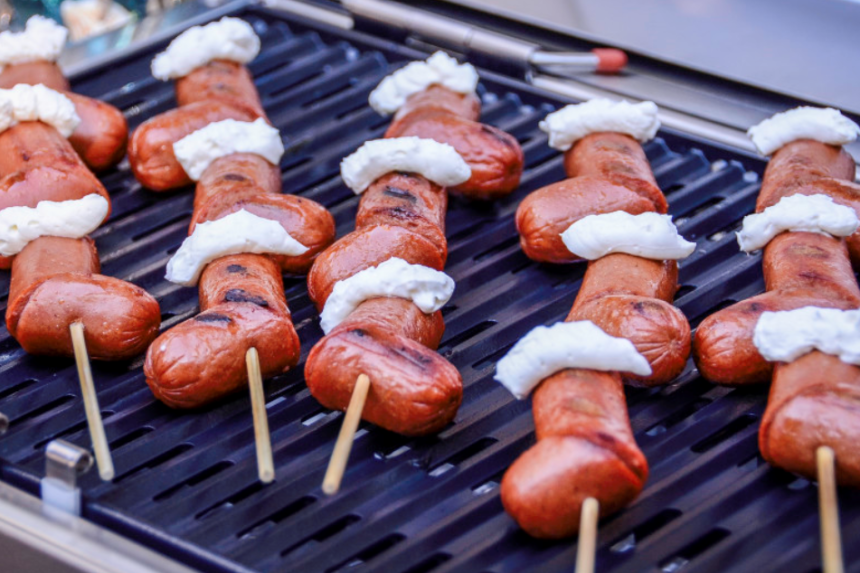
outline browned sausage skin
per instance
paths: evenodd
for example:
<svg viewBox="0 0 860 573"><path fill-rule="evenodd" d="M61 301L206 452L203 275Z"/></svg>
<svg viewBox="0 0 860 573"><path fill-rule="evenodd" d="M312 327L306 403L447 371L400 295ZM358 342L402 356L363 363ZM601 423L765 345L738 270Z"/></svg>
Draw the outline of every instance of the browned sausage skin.
<svg viewBox="0 0 860 573"><path fill-rule="evenodd" d="M299 359L300 345L284 296L281 270L305 273L318 253L333 242L335 231L334 219L322 206L310 200L280 194L280 172L259 156L248 154L232 154L215 160L198 182L195 197L196 206L189 232L199 223L219 219L241 209L280 223L289 234L308 248L308 252L296 257L250 254L227 255L205 266L199 284L201 313L159 336L149 348L144 366L147 382L157 399L174 408L190 408L201 407L238 391L248 383L245 353L253 346L260 356L261 372L264 377L277 375L295 366Z"/></svg>
<svg viewBox="0 0 860 573"><path fill-rule="evenodd" d="M774 367L762 357L753 343L753 330L762 312L791 310L807 306L848 309L860 307L860 293L851 266L851 246L860 236L857 232L846 240L816 233L792 232L778 235L765 247L763 259L766 293L735 304L708 317L698 327L694 342L694 357L702 376L720 384L737 385L768 382ZM860 210L860 195L853 195L854 184L840 178L853 176L853 159L842 149L810 140L799 140L786 145L775 153L767 167L756 209L758 213L785 197L797 194L826 194L838 203Z"/></svg>
<svg viewBox="0 0 860 573"><path fill-rule="evenodd" d="M28 353L34 354L70 356L73 352L69 327L73 322L82 321L90 357L97 360L114 360L130 358L142 352L157 333L160 317L159 304L142 289L123 281L98 274L98 257L91 240L42 237L31 242L13 258L5 258L4 262L11 262L12 274L6 317L8 330ZM67 141L52 127L40 122L24 122L0 133L0 185L5 187L3 208L17 205L34 207L42 200L61 201L81 198L94 192L110 200L105 189L86 167Z"/></svg>
<svg viewBox="0 0 860 573"><path fill-rule="evenodd" d="M125 153L128 136L127 122L122 113L115 107L95 99L71 92L68 82L57 64L53 62L37 61L6 66L0 74L0 89L9 89L18 84L34 85L41 84L56 91L60 91L71 100L80 119L80 123L69 138L70 143L88 167L96 171L107 169L120 161Z"/></svg>
<svg viewBox="0 0 860 573"><path fill-rule="evenodd" d="M136 179L147 188L156 191L163 191L187 185L192 182L176 158L173 149L174 143L211 123L229 119L240 121L252 121L256 118L249 112L220 101L200 101L163 113L148 120L135 129L129 143L129 158L131 167Z"/></svg>
<svg viewBox="0 0 860 573"><path fill-rule="evenodd" d="M776 364L767 408L762 419L759 435L759 443L762 455L769 463L814 480L817 476L816 451L822 444L831 447L835 453L837 482L841 485L860 487L860 454L857 447L857 438L860 434L860 367L843 362L837 357L814 351L788 363Z"/></svg>
<svg viewBox="0 0 860 573"><path fill-rule="evenodd" d="M278 265L265 255L242 254L223 257L211 263L204 269L199 285L201 313L166 332L155 340L147 353L144 369L147 381L155 396L169 406L176 408L200 407L237 391L247 384L245 354L251 346L258 350L262 376L269 377L284 372L298 363L300 346L283 293L283 286Z"/></svg>
<svg viewBox="0 0 860 573"><path fill-rule="evenodd" d="M632 436L622 382L651 386L669 383L683 371L690 353L691 335L688 320L671 304L677 288L678 270L676 261L658 261L618 253L591 260L567 321L590 321L611 336L630 340L652 368L648 377L580 369L565 369L543 380L534 392L533 405L537 444L525 452L507 471L500 486L504 508L528 534L541 538L564 538L578 532L582 504L589 496L599 500L601 515L610 515L632 502L640 494L648 475L647 461ZM534 192L520 204L516 219L523 249L530 258L543 262L566 263L578 260L566 247L559 236L574 222L589 215L623 211L634 215L649 212L665 213L668 205L654 178L641 145L632 137L618 133L593 133L579 140L565 154L565 171L570 178Z"/></svg>
<svg viewBox="0 0 860 573"><path fill-rule="evenodd" d="M506 472L501 484L501 499L506 510L526 532L535 537L556 539L571 536L578 531L582 503L590 496L599 500L601 515L608 515L621 509L638 496L648 476L647 462L635 442L630 427L621 377L616 373L569 369L557 373L544 380L534 393L533 406L538 443L517 459Z"/></svg>
<svg viewBox="0 0 860 573"><path fill-rule="evenodd" d="M459 94L439 85L432 85L426 89L410 96L395 116L395 120L386 132L386 138L413 136L430 139L453 146L469 165L472 171L471 179L448 190L473 199L488 200L508 195L518 187L523 170L524 154L517 140L510 135L494 127L477 122L480 112L480 101L476 96Z"/></svg>

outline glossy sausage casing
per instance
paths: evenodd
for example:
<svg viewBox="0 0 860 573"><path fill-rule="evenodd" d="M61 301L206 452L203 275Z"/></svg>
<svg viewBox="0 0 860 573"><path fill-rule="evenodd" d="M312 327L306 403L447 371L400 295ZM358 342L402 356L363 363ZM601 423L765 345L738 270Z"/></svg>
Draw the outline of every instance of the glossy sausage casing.
<svg viewBox="0 0 860 573"><path fill-rule="evenodd" d="M387 429L405 435L423 435L441 430L452 420L462 400L462 382L458 370L433 350L441 338L444 328L440 312L425 316L411 301L393 298L380 298L366 301L312 349L306 364L305 379L313 395L327 408L346 410L358 374L367 374L372 382L362 415L363 419Z"/></svg>
<svg viewBox="0 0 860 573"><path fill-rule="evenodd" d="M31 242L14 258L9 301L6 316L8 330L29 354L70 356L74 353L68 326L78 321L83 323L88 355L95 360L112 360L129 359L143 352L158 333L160 314L158 303L141 288L121 280L98 274L98 258L92 240L43 237Z"/></svg>
<svg viewBox="0 0 860 573"><path fill-rule="evenodd" d="M611 514L628 504L638 495L647 479L648 467L644 456L636 445L630 428L622 381L617 373L569 369L557 373L544 380L534 393L533 406L538 442L515 461L505 474L501 484L501 499L506 510L526 532L535 537L556 539L570 536L578 532L581 507L586 498L593 497L599 501L601 515Z"/></svg>
<svg viewBox="0 0 860 573"><path fill-rule="evenodd" d="M860 307L860 291L849 262L847 249L844 241L818 233L793 232L778 235L764 248L763 267L767 292L735 304L706 318L697 329L694 341L696 363L703 376L709 380L722 384L736 385L768 382L774 367L760 355L753 342L753 331L761 313L791 310L807 306L816 306L828 308L851 309Z"/></svg>
<svg viewBox="0 0 860 573"><path fill-rule="evenodd" d="M177 408L191 408L203 406L243 388L247 382L245 355L249 348L256 348L259 355L262 377L270 377L283 372L296 365L299 359L300 345L284 298L280 268L265 255L241 254L222 257L206 266L199 283L201 313L165 332L154 341L147 353L144 370L148 384L156 397L169 406Z"/></svg>
<svg viewBox="0 0 860 573"><path fill-rule="evenodd" d="M127 123L123 114L115 107L95 99L71 92L68 82L55 62L37 61L5 66L0 74L0 89L9 89L19 84L34 85L41 84L53 90L61 92L71 100L80 119L80 123L68 139L87 166L96 171L101 171L118 163L125 153L128 136Z"/></svg>
<svg viewBox="0 0 860 573"><path fill-rule="evenodd" d="M249 122L255 119L254 114L220 101L200 101L166 112L150 119L139 126L132 135L129 145L129 160L134 175L141 184L154 191L162 191L190 184L191 180L177 160L173 150L174 143L211 123L228 119Z"/></svg>
<svg viewBox="0 0 860 573"><path fill-rule="evenodd" d="M246 112L254 118L266 116L251 74L244 65L226 60L214 60L205 65L198 67L187 75L175 81L175 87L177 103L181 107L194 103L206 101L219 101Z"/></svg>

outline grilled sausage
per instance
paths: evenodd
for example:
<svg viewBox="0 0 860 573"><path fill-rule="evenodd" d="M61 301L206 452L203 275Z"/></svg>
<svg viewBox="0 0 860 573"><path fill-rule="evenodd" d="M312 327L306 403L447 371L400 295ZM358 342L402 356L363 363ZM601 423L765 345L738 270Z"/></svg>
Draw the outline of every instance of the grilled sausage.
<svg viewBox="0 0 860 573"><path fill-rule="evenodd" d="M56 63L43 60L38 61L6 65L0 73L0 89L10 89L19 84L36 85L41 84L50 89L62 92L68 91L70 86L62 71Z"/></svg>
<svg viewBox="0 0 860 573"><path fill-rule="evenodd" d="M191 180L176 159L173 149L173 144L188 135L214 122L230 119L241 121L252 121L256 118L252 113L220 101L200 101L161 114L146 121L135 130L130 140L128 153L131 167L135 177L144 186L155 191L163 191L190 184Z"/></svg>
<svg viewBox="0 0 860 573"><path fill-rule="evenodd" d="M466 182L450 188L450 192L474 199L489 200L508 195L518 187L524 163L523 151L515 138L500 129L454 115L445 110L434 108L427 110L422 108L415 111L392 125L386 133L386 137L404 137L413 136L430 139L451 145L463 158L472 170L471 177Z"/></svg>
<svg viewBox="0 0 860 573"><path fill-rule="evenodd" d="M652 367L652 374L647 376L624 374L627 380L646 386L667 384L683 371L690 352L690 326L682 312L670 304L677 289L677 263L673 261L655 261L625 254L611 254L589 263L583 282L572 309L567 317L567 321L590 320L611 336L629 339Z"/></svg>
<svg viewBox="0 0 860 573"><path fill-rule="evenodd" d="M440 311L426 316L411 301L392 298L377 298L363 303L313 348L306 362L305 378L311 393L327 408L345 410L348 405L356 379L362 373L369 376L371 385L362 415L363 419L394 432L410 436L423 435L441 430L452 420L462 400L462 383L458 370L434 351L445 329Z"/></svg>
<svg viewBox="0 0 860 573"><path fill-rule="evenodd" d="M768 164L756 205L756 211L760 212L776 203L782 198L797 194L805 195L824 194L828 196L836 203L852 208L860 215L860 185L853 182L855 171L854 159L844 149L809 140L799 140L788 144L775 153ZM850 256L855 267L860 269L860 229L846 239Z"/></svg>
<svg viewBox="0 0 860 573"><path fill-rule="evenodd" d="M509 194L518 187L524 164L523 151L515 138L499 129L475 121L480 110L480 101L474 96L463 96L438 85L434 85L410 97L398 113L395 120L386 132L385 137L402 137L413 136L430 139L452 145L469 165L472 171L470 180L448 189L453 193L476 199L486 200L501 197Z"/></svg>
<svg viewBox="0 0 860 573"><path fill-rule="evenodd" d="M582 503L590 496L599 500L601 516L613 513L630 503L641 492L648 475L647 461L635 443L629 423L621 377L616 373L569 369L557 373L544 380L534 393L533 402L537 443L516 460L505 474L501 484L501 499L506 510L526 532L535 537L555 539L570 536L578 531Z"/></svg>
<svg viewBox="0 0 860 573"><path fill-rule="evenodd" d="M860 367L842 362L838 357L814 351L788 363L776 364L767 408L762 419L759 436L759 443L762 455L769 463L814 480L817 475L816 452L819 446L830 446L835 452L837 483L860 488L860 452L856 446L857 438L860 433Z"/></svg>
<svg viewBox="0 0 860 573"><path fill-rule="evenodd" d="M143 352L158 333L160 314L158 303L141 288L121 280L98 274L98 258L91 239L69 239L53 237L42 237L31 242L14 258L9 301L6 314L7 328L29 354L71 356L73 349L69 327L74 322L82 321L89 357L95 360L119 360L131 358Z"/></svg>
<svg viewBox="0 0 860 573"><path fill-rule="evenodd" d="M251 346L258 350L262 375L267 378L283 372L298 364L300 345L284 296L280 268L266 255L241 254L222 257L206 266L200 279L199 288L201 313L164 333L155 340L147 353L144 369L147 382L156 398L175 409L199 407L233 393L248 384L245 355Z"/></svg>
<svg viewBox="0 0 860 573"><path fill-rule="evenodd" d="M411 301L392 298L378 298L364 302L312 349L305 366L305 378L312 395L328 408L346 409L358 374L365 373L371 378L371 387L362 415L365 420L404 435L422 435L442 430L453 418L462 400L462 381L457 369L435 352L444 330L441 312L425 315ZM389 173L376 181L363 193L356 219L358 228L321 254L308 276L309 294L319 310L323 308L336 283L393 257L441 270L447 255L447 244L444 234L444 216L448 201L444 189L415 174Z"/></svg>
<svg viewBox="0 0 860 573"><path fill-rule="evenodd" d="M198 67L187 75L174 81L177 102L180 107L193 103L208 101L219 101L246 112L252 117L266 117L251 74L244 65L234 62L223 60L214 60L205 65Z"/></svg>
<svg viewBox="0 0 860 573"><path fill-rule="evenodd" d="M71 92L68 82L57 64L53 62L37 61L6 66L0 74L0 89L9 89L18 84L36 85L41 84L56 91L60 91L71 100L80 119L80 123L69 138L70 143L89 168L99 172L118 163L125 153L128 136L127 123L122 113L115 107L95 99Z"/></svg>
<svg viewBox="0 0 860 573"><path fill-rule="evenodd" d="M860 293L849 260L845 241L817 233L794 232L778 235L764 248L763 267L767 292L735 304L708 317L697 328L694 343L694 356L700 372L707 379L720 384L741 385L768 381L774 367L760 355L753 342L753 333L756 323L763 312L791 310L807 306L848 309L860 307Z"/></svg>
<svg viewBox="0 0 860 573"><path fill-rule="evenodd" d="M629 340L648 361L653 372L647 376L578 369L566 369L543 380L534 392L533 405L537 443L516 460L502 479L501 496L505 509L529 535L541 538L563 538L577 533L583 501L590 496L599 500L601 515L609 515L629 504L640 492L648 476L647 462L634 440L624 399L623 380L646 386L666 384L683 372L690 350L690 326L683 314L671 304L677 288L678 270L676 261L656 261L616 252L590 262L567 321L589 320L609 335ZM631 137L616 133L595 133L582 138L565 153L565 168L570 179L535 191L520 204L516 220L523 249L530 258L544 262L570 262L578 259L566 249L559 235L576 221L586 216L622 210L632 214L667 211L667 203L655 180L641 146Z"/></svg>
<svg viewBox="0 0 860 573"><path fill-rule="evenodd" d="M642 148L632 137L617 133L593 133L579 140L565 154L565 168L569 179L546 186L532 193L523 200L517 209L516 222L522 249L529 258L538 262L567 263L581 260L565 248L560 235L573 223L588 215L624 211L634 215L649 212L667 213L666 201L658 187Z"/></svg>

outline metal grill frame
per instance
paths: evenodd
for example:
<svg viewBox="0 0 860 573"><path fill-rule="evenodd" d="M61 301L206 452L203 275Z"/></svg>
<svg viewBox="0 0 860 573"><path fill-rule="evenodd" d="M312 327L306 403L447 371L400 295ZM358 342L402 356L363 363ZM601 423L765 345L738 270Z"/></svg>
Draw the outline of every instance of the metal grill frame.
<svg viewBox="0 0 860 573"><path fill-rule="evenodd" d="M464 374L464 402L454 424L436 436L410 440L362 423L341 493L329 499L318 489L342 416L324 409L307 393L301 368L265 382L278 481L263 487L256 479L252 423L247 396L240 395L198 413L173 412L154 400L143 382L140 358L128 363L94 364L94 374L119 477L112 483L101 483L93 471L83 479L85 517L205 572L304 571L492 572L572 570L574 543L537 541L526 536L502 510L497 485L506 467L534 442L530 401L516 401L492 379L494 361L532 327L563 319L575 296L586 265L553 266L533 264L521 253L512 219L517 205L529 192L564 177L561 155L549 148L536 123L550 110L568 102L514 79L481 70L484 120L516 135L526 150L527 168L520 190L491 206L452 200L447 219L450 255L447 269L459 286L444 313L448 327L440 349ZM660 389L627 389L633 431L651 466L651 476L639 500L621 513L600 521L597 560L600 571L817 571L819 560L816 491L808 482L767 466L758 454L756 436L767 388L724 388L707 383L689 365L677 381ZM353 228L357 200L337 178L337 162L364 141L380 136L390 120L375 115L366 105L366 95L391 68L427 54L360 32L348 32L262 8L245 7L234 14L253 22L263 38L263 52L251 66L269 116L285 137L284 190L319 201L335 214L339 237ZM720 307L763 291L759 257L739 254L732 231L753 208L765 162L760 158L667 129L644 148L683 235L699 244L696 253L681 264L678 304L694 325ZM0 332L0 409L12 419L9 433L0 440L0 479L35 494L44 464L44 445L54 437L89 446L73 361L26 356L3 328ZM197 312L197 290L173 286L162 279L165 262L187 233L193 189L158 195L139 188L125 164L101 177L115 202L110 222L95 233L105 273L140 284L160 300L166 329ZM168 43L161 40L73 78L74 90L112 102L126 112L131 126L175 106L172 86L154 81L147 72L150 58ZM285 287L305 356L322 334L302 277L285 277ZM841 489L842 524L848 571L860 572L860 494ZM3 274L0 292L8 291L8 273Z"/></svg>

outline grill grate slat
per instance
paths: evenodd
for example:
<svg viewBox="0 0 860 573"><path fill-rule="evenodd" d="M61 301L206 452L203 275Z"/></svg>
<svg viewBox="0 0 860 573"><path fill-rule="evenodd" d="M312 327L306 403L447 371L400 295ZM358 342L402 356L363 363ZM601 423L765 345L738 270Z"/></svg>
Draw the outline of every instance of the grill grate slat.
<svg viewBox="0 0 860 573"><path fill-rule="evenodd" d="M93 471L82 479L87 517L205 571L321 571L449 572L570 571L576 545L531 540L503 513L498 488L506 467L535 441L529 401L516 400L492 380L494 362L532 327L563 319L575 297L585 266L552 267L531 262L520 251L513 218L518 202L532 190L564 178L560 154L550 149L536 123L562 102L517 81L482 73L483 120L510 132L523 143L527 164L520 190L494 205L478 205L452 197L448 214L449 272L459 285L445 313L447 329L440 351L460 369L465 385L464 400L455 423L436 436L410 440L364 424L357 436L341 494L328 499L318 489L343 415L322 409L304 386L302 367L266 382L277 480L265 487L256 480L252 424L247 397L240 395L195 415L175 412L155 401L144 382L141 359L119 364L92 364L118 477L113 483L101 483ZM644 494L627 510L601 521L597 559L600 571L755 571L779 568L812 572L819 564L815 487L769 467L757 455L756 434L767 388L731 389L709 385L690 365L678 380L663 389L628 389L631 423L652 469ZM310 26L265 9L249 8L240 13L261 35L264 50L250 66L269 116L282 133L287 151L281 165L285 191L316 200L333 210L340 236L352 230L358 199L339 180L339 161L367 139L381 136L389 122L366 107L367 95L383 76L421 54L406 47L359 33ZM717 307L763 291L759 257L740 254L732 232L754 204L765 162L745 154L666 131L644 148L684 235L698 244L697 252L681 264L678 304L694 325ZM197 311L196 292L163 281L164 265L186 235L193 194L191 188L159 195L140 189L125 162L101 177L114 199L112 219L95 234L106 273L133 281L157 296L167 328ZM72 361L30 357L0 328L0 408L13 422L0 443L3 479L31 489L43 470L45 441L57 436L87 447L89 442ZM164 43L128 56L108 71L97 70L74 80L76 91L104 99L125 110L131 127L175 105L172 87L149 77L149 61ZM322 334L302 278L285 278L286 293L302 343L302 359ZM848 570L860 571L860 492L839 491ZM9 273L0 273L0 293L8 293Z"/></svg>

